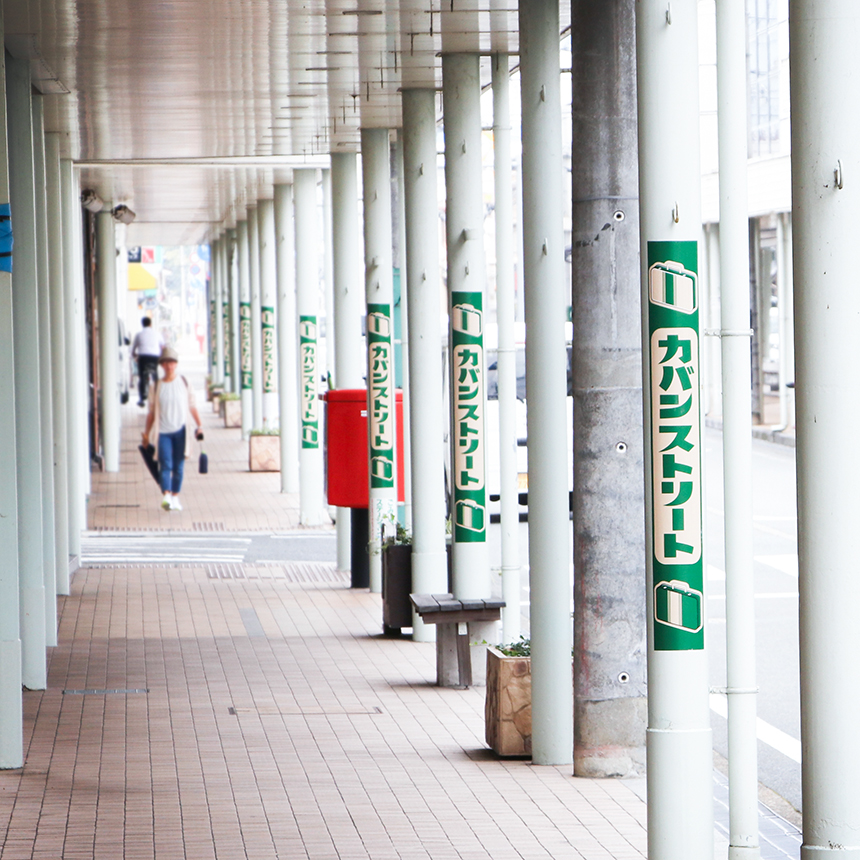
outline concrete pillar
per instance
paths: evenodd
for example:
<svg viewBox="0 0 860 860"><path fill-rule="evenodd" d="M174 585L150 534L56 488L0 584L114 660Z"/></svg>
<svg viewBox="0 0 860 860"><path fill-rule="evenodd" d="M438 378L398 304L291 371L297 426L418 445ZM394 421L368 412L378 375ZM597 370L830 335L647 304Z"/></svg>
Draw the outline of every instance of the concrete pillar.
<svg viewBox="0 0 860 860"><path fill-rule="evenodd" d="M669 10L662 0L640 0L636 7L638 77L640 216L643 322L643 379L645 411L645 474L649 713L647 744L648 807L648 855L663 860L713 856L712 758L707 659L704 632L704 561L702 555L701 425L699 399L699 346L698 243L701 232L698 84L698 29L696 0L673 2ZM671 135L665 135L667 117L671 114Z"/></svg>
<svg viewBox="0 0 860 860"><path fill-rule="evenodd" d="M848 452L851 429L860 418L860 378L852 371L857 355L857 321L860 316L860 293L856 288L856 224L860 215L860 182L855 168L860 161L860 115L850 108L860 97L860 82L854 72L860 9L852 0L793 0L789 25L791 38L793 253L795 276L795 336L797 387L797 462L803 823L802 860L860 857L860 741L853 716L860 708L860 688L853 682L860 637L854 606L860 595L855 568L860 546L860 498L854 490L860 480L860 461Z"/></svg>
<svg viewBox="0 0 860 860"><path fill-rule="evenodd" d="M368 434L370 465L370 495L368 552L370 557L370 591L380 593L382 589L381 549L384 537L395 531L397 495L394 340L392 307L393 303L392 236L389 153L389 137L387 128L362 128L361 136L364 224L365 295L367 306L367 352Z"/></svg>
<svg viewBox="0 0 860 860"><path fill-rule="evenodd" d="M53 452L55 500L56 594L66 595L70 594L69 567L69 479L68 430L66 394L69 383L70 369L67 365L66 333L67 323L64 272L64 246L60 168L60 140L58 132L45 135L46 152L46 178L51 319L52 323L51 341L53 419Z"/></svg>
<svg viewBox="0 0 860 860"><path fill-rule="evenodd" d="M4 549L0 556L0 666L4 667L0 675L0 769L20 768L23 764L23 731L19 580L17 464L15 388L14 367L15 360L11 258L0 256L0 473L5 477L0 483L0 544ZM10 227L9 190L9 172L7 159L6 100L5 64L0 61L0 218L5 219L5 227ZM0 247L0 252L7 253L9 249Z"/></svg>
<svg viewBox="0 0 860 860"><path fill-rule="evenodd" d="M271 428L279 427L278 402L278 373L276 330L277 278L275 217L274 200L259 200L258 209L258 227L260 250L260 282L262 357L263 426Z"/></svg>
<svg viewBox="0 0 860 860"><path fill-rule="evenodd" d="M101 211L96 216L96 265L98 312L99 360L101 438L105 472L119 472L120 426L120 409L118 385L118 328L117 315L115 225L110 211Z"/></svg>
<svg viewBox="0 0 860 860"><path fill-rule="evenodd" d="M499 424L501 566L503 598L507 604L502 611L502 638L505 643L518 641L521 630L521 593L519 547L519 523L516 406L516 349L515 336L516 304L513 253L514 241L513 212L509 59L507 54L494 55L492 63L494 163L494 200L498 342L497 360Z"/></svg>
<svg viewBox="0 0 860 860"><path fill-rule="evenodd" d="M253 413L252 425L254 430L261 430L263 426L263 360L260 271L259 210L257 205L248 207L249 253L250 284L252 380L253 404Z"/></svg>
<svg viewBox="0 0 860 860"><path fill-rule="evenodd" d="M281 493L299 493L299 441L300 419L298 412L298 329L296 315L295 261L292 186L287 184L276 184L274 190L277 279L277 322L278 392L280 417L281 467Z"/></svg>
<svg viewBox="0 0 860 860"><path fill-rule="evenodd" d="M229 340L231 379L231 391L236 394L241 394L241 362L239 329L240 327L239 318L238 245L237 228L229 228L228 235L228 263L230 276L229 299L230 314L229 319Z"/></svg>
<svg viewBox="0 0 860 860"><path fill-rule="evenodd" d="M629 776L644 773L647 712L645 608L641 598L644 569L641 325L640 289L634 0L612 0L599 4L576 0L572 6L573 104L573 235L572 239L574 435L574 703L574 774L585 777Z"/></svg>
<svg viewBox="0 0 860 860"><path fill-rule="evenodd" d="M316 171L312 169L296 169L294 174L296 298L298 322L299 411L301 422L301 446L299 454L300 521L302 525L317 525L328 520L324 510L323 479L323 454L318 394L320 366L318 359L319 293L316 180Z"/></svg>
<svg viewBox="0 0 860 860"><path fill-rule="evenodd" d="M224 234L222 233L211 246L212 271L211 286L211 300L214 306L213 337L213 382L224 385L226 391L224 326L223 305L225 292L224 285L225 279L223 250L224 246Z"/></svg>
<svg viewBox="0 0 860 860"><path fill-rule="evenodd" d="M237 264L239 299L239 327L240 375L242 422L242 436L247 439L253 426L253 374L251 316L250 251L249 230L249 222L244 220L237 223L237 247L238 259Z"/></svg>
<svg viewBox="0 0 860 860"><path fill-rule="evenodd" d="M744 7L721 0L716 6L719 163L720 184L721 357L722 375L724 525L726 589L726 651L728 714L729 819L729 860L753 860L760 857L758 826L758 802L755 645L755 594L753 550L750 310L747 276L749 269L747 176L746 94L746 13Z"/></svg>
<svg viewBox="0 0 860 860"><path fill-rule="evenodd" d="M409 89L402 92L405 221L406 231L409 349L412 469L412 582L415 593L447 593L447 556L445 542L444 410L443 405L442 352L443 338L439 310L442 303L442 288L439 264L435 90ZM425 625L413 611L413 640L435 642L436 625Z"/></svg>
<svg viewBox="0 0 860 860"><path fill-rule="evenodd" d="M334 382L337 389L356 389L364 387L363 372L365 361L361 322L364 307L360 265L361 255L359 244L360 230L358 212L357 157L355 153L333 153L331 157L333 286L334 300L333 338L336 344ZM338 570L351 570L351 518L349 509L338 508L337 515Z"/></svg>
<svg viewBox="0 0 860 860"><path fill-rule="evenodd" d="M571 609L568 486L565 451L567 447L566 374L566 343L564 325L568 301L564 269L563 211L560 178L564 175L562 162L558 40L559 28L557 0L520 1L520 28L523 167L523 230L526 327L526 381L528 400L530 614L532 658L533 763L562 765L572 761Z"/></svg>
<svg viewBox="0 0 860 860"><path fill-rule="evenodd" d="M13 228L15 238L12 301L13 318L17 493L18 503L18 574L20 594L20 627L22 651L22 684L29 689L46 689L46 639L42 541L43 537L41 435L38 276L32 115L29 61L6 58L6 86L9 160L10 204L15 216Z"/></svg>
<svg viewBox="0 0 860 860"><path fill-rule="evenodd" d="M54 456L54 434L52 362L51 280L49 273L48 220L47 208L43 95L33 94L32 98L33 118L34 187L36 210L37 264L39 315L39 351L41 439L42 521L43 526L42 541L43 574L45 591L45 618L46 644L51 647L57 645L57 561L55 531Z"/></svg>
<svg viewBox="0 0 860 860"><path fill-rule="evenodd" d="M229 231L225 230L220 240L221 268L222 275L221 282L222 335L223 347L223 374L225 393L233 391L232 375L231 326L230 304L231 286L231 268L230 264L231 250L231 242Z"/></svg>
<svg viewBox="0 0 860 860"><path fill-rule="evenodd" d="M78 288L77 247L80 241L74 210L79 207L72 161L65 158L60 163L62 206L63 256L63 285L66 314L65 341L65 362L67 370L65 398L67 419L68 483L68 519L69 553L71 559L79 559L81 551L81 533L86 527L86 477L85 467L88 462L88 446L86 432L86 402L83 391L85 374L80 345L80 332L83 327L83 306Z"/></svg>

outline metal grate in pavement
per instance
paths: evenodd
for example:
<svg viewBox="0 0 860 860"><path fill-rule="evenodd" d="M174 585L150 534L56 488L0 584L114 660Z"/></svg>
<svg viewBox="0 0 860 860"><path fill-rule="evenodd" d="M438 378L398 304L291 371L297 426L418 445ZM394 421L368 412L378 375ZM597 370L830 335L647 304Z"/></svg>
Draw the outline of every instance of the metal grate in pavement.
<svg viewBox="0 0 860 860"><path fill-rule="evenodd" d="M237 580L281 580L301 585L342 586L349 583L350 577L348 572L338 571L333 563L307 562L290 562L284 563L251 565L231 564L205 564L208 579Z"/></svg>
<svg viewBox="0 0 860 860"><path fill-rule="evenodd" d="M85 689L63 689L63 695L103 695L116 694L120 695L139 694L145 694L149 692L149 688L130 688L126 689L114 688L105 689L91 688Z"/></svg>
<svg viewBox="0 0 860 860"><path fill-rule="evenodd" d="M192 530L198 532L222 532L226 531L225 524L222 522L192 522Z"/></svg>

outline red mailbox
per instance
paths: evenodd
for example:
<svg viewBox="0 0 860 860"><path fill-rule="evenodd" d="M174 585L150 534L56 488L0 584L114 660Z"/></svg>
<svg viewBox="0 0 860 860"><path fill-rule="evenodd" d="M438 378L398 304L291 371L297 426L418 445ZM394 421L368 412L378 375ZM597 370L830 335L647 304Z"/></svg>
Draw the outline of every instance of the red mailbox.
<svg viewBox="0 0 860 860"><path fill-rule="evenodd" d="M369 455L367 429L367 389L340 389L325 392L326 412L326 488L328 504L348 508L369 508ZM396 396L397 497L400 502L404 501L403 417L402 392L398 390Z"/></svg>

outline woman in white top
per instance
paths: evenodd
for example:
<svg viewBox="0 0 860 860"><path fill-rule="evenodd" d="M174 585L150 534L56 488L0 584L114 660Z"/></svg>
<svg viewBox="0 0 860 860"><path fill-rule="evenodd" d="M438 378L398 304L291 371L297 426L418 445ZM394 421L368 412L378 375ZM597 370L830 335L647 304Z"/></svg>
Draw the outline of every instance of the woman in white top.
<svg viewBox="0 0 860 860"><path fill-rule="evenodd" d="M172 347L165 347L162 351L159 360L164 372L163 378L157 382L154 394L151 398L143 438L144 445L150 445L150 434L153 427L157 427L156 457L160 468L160 480L163 496L161 507L165 510L182 510L179 497L183 477L184 461L186 454L186 425L190 416L194 418L197 426L195 437L202 440L201 419L196 407L192 390L186 379L177 374L178 354Z"/></svg>

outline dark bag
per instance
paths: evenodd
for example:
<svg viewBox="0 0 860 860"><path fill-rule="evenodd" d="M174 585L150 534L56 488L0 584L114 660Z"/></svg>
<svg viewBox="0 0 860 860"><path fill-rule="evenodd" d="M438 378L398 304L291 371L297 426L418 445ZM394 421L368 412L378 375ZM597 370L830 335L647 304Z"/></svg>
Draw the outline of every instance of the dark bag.
<svg viewBox="0 0 860 860"><path fill-rule="evenodd" d="M208 455L204 452L201 451L198 462L198 470L200 474L208 474Z"/></svg>
<svg viewBox="0 0 860 860"><path fill-rule="evenodd" d="M156 483L160 484L160 470L159 465L155 457L155 449L153 445L147 445L139 444L138 448L149 471Z"/></svg>

